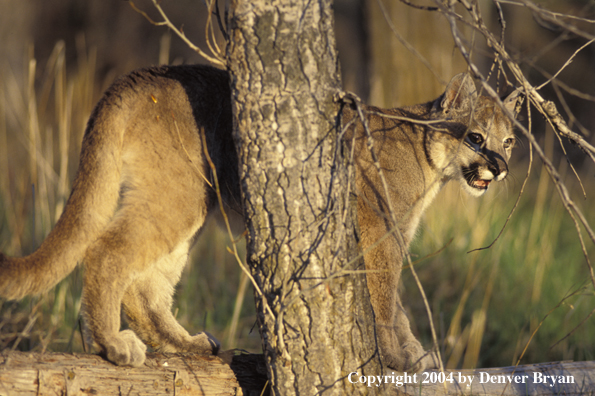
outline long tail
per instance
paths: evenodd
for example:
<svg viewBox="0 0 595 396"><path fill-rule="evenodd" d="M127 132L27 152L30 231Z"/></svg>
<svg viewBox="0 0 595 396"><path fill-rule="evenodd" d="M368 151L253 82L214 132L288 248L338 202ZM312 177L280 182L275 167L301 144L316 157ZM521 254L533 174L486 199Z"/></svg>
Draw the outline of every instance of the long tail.
<svg viewBox="0 0 595 396"><path fill-rule="evenodd" d="M79 166L71 194L63 212L54 228L36 251L28 256L20 258L12 258L0 253L0 296L10 299L19 299L30 294L38 294L54 286L71 272L82 260L87 248L99 235L113 215L118 201L121 168L120 141L117 136L118 123L111 119L109 113L101 110L107 108L102 100L96 108L88 124L83 141Z"/></svg>

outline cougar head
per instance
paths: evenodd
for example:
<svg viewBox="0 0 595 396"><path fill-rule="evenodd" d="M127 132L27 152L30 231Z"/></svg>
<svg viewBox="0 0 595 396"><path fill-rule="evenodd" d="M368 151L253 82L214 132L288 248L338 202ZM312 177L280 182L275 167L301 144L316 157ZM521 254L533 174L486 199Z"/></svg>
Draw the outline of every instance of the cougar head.
<svg viewBox="0 0 595 396"><path fill-rule="evenodd" d="M477 197L483 195L493 181L502 181L508 174L508 161L516 140L513 131L512 122L495 100L485 96L478 96L474 83L468 74L462 73L452 78L443 95L434 102L431 117L436 123L429 126L431 131L428 135L427 150L431 162L446 179L457 179L467 193ZM504 107L514 114L518 97L518 90L503 100Z"/></svg>

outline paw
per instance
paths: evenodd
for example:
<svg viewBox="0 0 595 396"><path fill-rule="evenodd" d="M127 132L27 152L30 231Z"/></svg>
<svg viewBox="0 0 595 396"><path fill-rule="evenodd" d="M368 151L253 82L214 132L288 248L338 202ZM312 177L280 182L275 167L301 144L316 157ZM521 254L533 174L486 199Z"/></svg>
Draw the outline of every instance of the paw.
<svg viewBox="0 0 595 396"><path fill-rule="evenodd" d="M382 359L385 365L392 369L400 372L415 373L423 371L426 367L427 360L423 357L427 356L419 342L414 337L400 345L395 334L382 334L385 338L379 337L379 346L382 353Z"/></svg>
<svg viewBox="0 0 595 396"><path fill-rule="evenodd" d="M191 345L188 351L216 355L219 351L221 346L219 341L208 332L201 332L191 337Z"/></svg>
<svg viewBox="0 0 595 396"><path fill-rule="evenodd" d="M392 369L400 372L415 373L423 371L426 367L425 365L426 361L424 358L425 353L421 347L414 344L406 344L400 347L399 346L393 347L394 346L381 348L382 354L382 359L385 365Z"/></svg>
<svg viewBox="0 0 595 396"><path fill-rule="evenodd" d="M423 353L420 355L412 353L406 350L401 350L399 351L384 351L382 354L382 359L385 365L394 370L399 372L416 373L423 371L426 368L425 363L426 362L423 358Z"/></svg>
<svg viewBox="0 0 595 396"><path fill-rule="evenodd" d="M411 341L413 342L406 343L401 346L403 353L403 371L407 371L409 373L417 373L423 371L426 367L426 354L421 345L417 340Z"/></svg>
<svg viewBox="0 0 595 396"><path fill-rule="evenodd" d="M144 364L145 359L146 345L130 330L126 330L119 332L117 336L109 340L104 347L107 359L113 363L120 366L129 366L138 367Z"/></svg>

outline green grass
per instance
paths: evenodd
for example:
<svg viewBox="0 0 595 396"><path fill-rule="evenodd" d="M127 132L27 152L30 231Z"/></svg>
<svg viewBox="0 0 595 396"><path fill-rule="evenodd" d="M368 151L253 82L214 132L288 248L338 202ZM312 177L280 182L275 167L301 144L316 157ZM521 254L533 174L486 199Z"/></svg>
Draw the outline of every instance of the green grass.
<svg viewBox="0 0 595 396"><path fill-rule="evenodd" d="M495 185L481 200L466 196L455 183L446 187L429 210L412 247L413 259L420 259L442 249L440 253L418 263L416 267L429 300L445 363L451 368L488 367L516 364L532 334L536 332L520 362L527 363L570 359L595 359L595 319L590 318L572 334L550 350L551 346L580 324L595 307L593 289L572 221L566 213L549 179L537 162L518 208L502 236L490 249L471 253L467 251L487 245L496 238L516 199L527 165L521 161L510 166L517 178ZM76 169L84 125L101 91L95 82L93 54L81 54L78 68L65 72L63 45L59 44L47 65L38 65L30 58L29 76L18 82L9 69L1 69L0 93L0 250L12 256L31 253L48 232L61 211ZM226 250L231 241L211 223L199 239L178 289L174 311L180 323L191 332L207 330L223 342L223 348L237 347L259 352L260 345L251 288L246 289L236 332L231 331L241 275L236 259ZM28 298L20 302L0 302L0 347L29 350L83 351L78 322L83 268L79 268L54 289L40 297ZM431 345L429 322L409 270L404 270L404 301L412 315L412 324L427 348ZM574 193L576 185L563 160L560 168ZM583 212L591 220L595 220L586 203ZM587 182L589 197L595 192L592 185ZM549 136L545 146L553 146ZM35 200L31 192L35 183ZM592 244L587 244L592 257ZM517 156L525 149L516 149Z"/></svg>

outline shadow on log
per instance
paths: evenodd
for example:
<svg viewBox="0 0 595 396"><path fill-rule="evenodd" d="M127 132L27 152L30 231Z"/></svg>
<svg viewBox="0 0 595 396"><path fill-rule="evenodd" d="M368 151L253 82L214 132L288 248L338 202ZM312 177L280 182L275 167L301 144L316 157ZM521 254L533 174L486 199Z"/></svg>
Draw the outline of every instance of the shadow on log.
<svg viewBox="0 0 595 396"><path fill-rule="evenodd" d="M268 395L268 390L262 392L267 384L266 366L263 355L251 354L233 355L233 350L222 353L223 358L193 354L168 354L148 353L145 365L139 368L118 367L95 355L81 354L5 352L0 354L0 396L41 395L244 395L254 396ZM561 362L498 368L467 370L448 370L444 373L433 370L403 378L403 374L386 370L382 386L382 394L435 395L595 395L595 361L581 362ZM349 379L360 382L361 387L367 387L370 380L353 374ZM378 386L377 376L371 386ZM408 383L397 386L399 381Z"/></svg>

